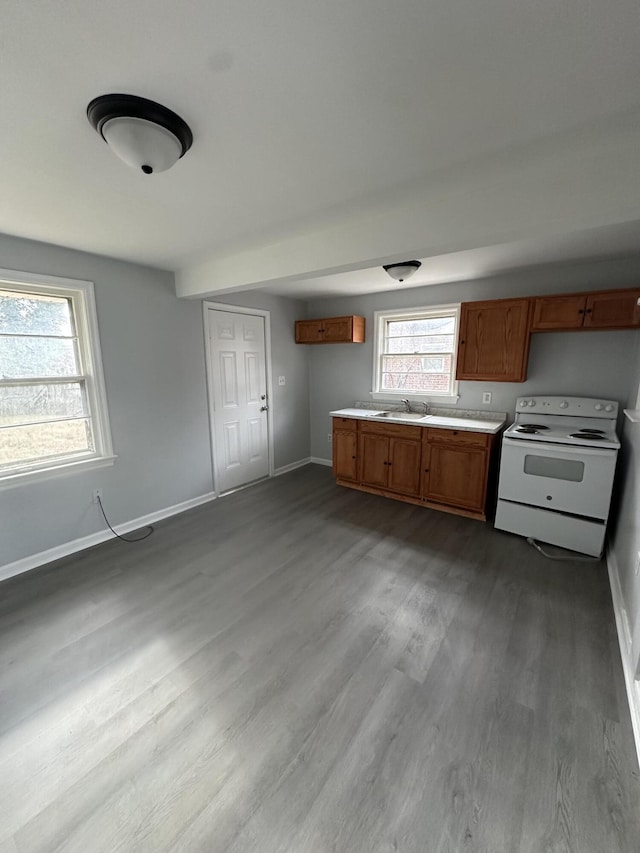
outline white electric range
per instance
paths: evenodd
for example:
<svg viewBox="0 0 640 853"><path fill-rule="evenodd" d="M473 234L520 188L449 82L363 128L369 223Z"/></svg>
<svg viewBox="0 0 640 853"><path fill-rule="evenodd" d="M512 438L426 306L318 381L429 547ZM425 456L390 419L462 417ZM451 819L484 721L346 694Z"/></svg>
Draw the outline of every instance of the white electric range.
<svg viewBox="0 0 640 853"><path fill-rule="evenodd" d="M516 419L503 435L495 527L504 530L593 556L600 556L603 550L619 444L615 429L619 403L614 401L575 397L523 397L516 400Z"/></svg>

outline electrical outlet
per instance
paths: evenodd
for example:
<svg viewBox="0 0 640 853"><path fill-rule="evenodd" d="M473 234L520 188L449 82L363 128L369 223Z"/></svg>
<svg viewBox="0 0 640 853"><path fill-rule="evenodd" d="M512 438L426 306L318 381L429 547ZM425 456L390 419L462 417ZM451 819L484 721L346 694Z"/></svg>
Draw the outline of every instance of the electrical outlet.
<svg viewBox="0 0 640 853"><path fill-rule="evenodd" d="M92 499L93 503L97 503L102 500L103 494L102 489L94 489L92 495L93 495Z"/></svg>
<svg viewBox="0 0 640 853"><path fill-rule="evenodd" d="M482 403L486 405L491 404L492 396L492 392L483 392L482 397Z"/></svg>
<svg viewBox="0 0 640 853"><path fill-rule="evenodd" d="M640 573L640 551L636 553L635 570L635 575L639 575Z"/></svg>
<svg viewBox="0 0 640 853"><path fill-rule="evenodd" d="M330 445L332 442L332 434L330 431L327 436L327 440Z"/></svg>
<svg viewBox="0 0 640 853"><path fill-rule="evenodd" d="M285 376L279 376L278 378L278 382L279 386L285 386L286 384L286 380Z"/></svg>

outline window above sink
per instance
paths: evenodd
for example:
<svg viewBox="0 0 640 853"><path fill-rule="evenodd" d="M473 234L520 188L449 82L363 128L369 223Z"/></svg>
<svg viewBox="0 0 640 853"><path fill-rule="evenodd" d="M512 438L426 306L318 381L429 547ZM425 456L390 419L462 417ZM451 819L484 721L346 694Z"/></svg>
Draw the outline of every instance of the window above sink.
<svg viewBox="0 0 640 853"><path fill-rule="evenodd" d="M374 319L374 349L372 399L392 401L400 397L421 401L458 402L458 390L455 376L460 306L456 304L422 308L375 312Z"/></svg>

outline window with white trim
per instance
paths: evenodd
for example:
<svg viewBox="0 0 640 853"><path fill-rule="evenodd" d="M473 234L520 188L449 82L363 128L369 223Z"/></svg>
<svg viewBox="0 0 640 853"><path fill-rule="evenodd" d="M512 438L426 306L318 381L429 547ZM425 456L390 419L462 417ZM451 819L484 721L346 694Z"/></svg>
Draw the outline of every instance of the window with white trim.
<svg viewBox="0 0 640 853"><path fill-rule="evenodd" d="M375 313L374 371L372 397L391 399L397 396L416 399L457 397L457 383L455 378L459 316L459 304L426 308L380 312Z"/></svg>
<svg viewBox="0 0 640 853"><path fill-rule="evenodd" d="M6 271L0 271L0 484L61 470L71 470L97 464L110 464L114 459L110 436L92 283Z"/></svg>

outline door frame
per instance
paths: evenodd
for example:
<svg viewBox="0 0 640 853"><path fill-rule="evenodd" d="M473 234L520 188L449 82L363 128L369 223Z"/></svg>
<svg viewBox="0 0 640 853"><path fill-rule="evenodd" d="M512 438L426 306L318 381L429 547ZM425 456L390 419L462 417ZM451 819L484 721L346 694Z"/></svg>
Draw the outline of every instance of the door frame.
<svg viewBox="0 0 640 853"><path fill-rule="evenodd" d="M215 413L213 407L213 369L210 346L210 310L228 312L263 317L265 330L265 361L267 400L268 405L267 412L268 450L269 478L274 476L273 396L272 377L270 311L245 307L232 304L203 300L203 313L205 354L210 438L213 486L213 491L216 497L220 497L219 482L218 461L215 442ZM246 486L238 486L239 490Z"/></svg>

